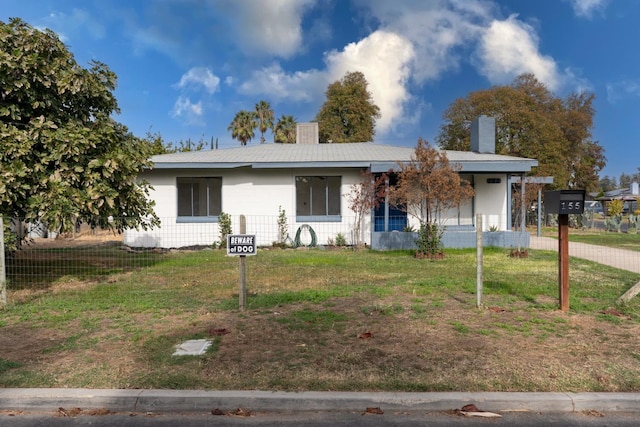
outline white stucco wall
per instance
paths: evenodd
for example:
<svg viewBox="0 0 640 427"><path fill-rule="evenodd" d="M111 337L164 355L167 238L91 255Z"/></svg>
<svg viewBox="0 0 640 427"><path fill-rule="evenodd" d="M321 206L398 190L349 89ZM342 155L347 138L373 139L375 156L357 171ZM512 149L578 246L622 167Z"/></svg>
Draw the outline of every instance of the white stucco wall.
<svg viewBox="0 0 640 427"><path fill-rule="evenodd" d="M278 238L278 226L277 221L280 206L288 216L288 233L293 240L298 229L304 223L310 225L317 237L317 244L325 244L339 233L345 236L348 243L352 243L352 232L355 214L349 209L348 196L351 190L351 185L360 182L360 170L348 169L262 169L240 168L220 170L164 170L160 169L147 172L143 176L154 188L150 195L156 202L155 211L162 223L162 228L148 231L136 230L127 230L124 234L124 244L137 247L163 247L167 248L200 245L209 245L219 240L219 230L216 222L177 223L177 196L176 177L222 177L222 211L231 215L233 233L239 233L239 215L245 215L247 223L247 234L256 234L258 245L270 245ZM341 176L341 222L298 222L295 217L296 203L295 176ZM310 235L304 229L301 233L301 243L309 243ZM361 228L366 231L371 230L368 216ZM365 242L371 243L367 232Z"/></svg>
<svg viewBox="0 0 640 427"><path fill-rule="evenodd" d="M507 206L509 186L506 174L483 174L474 176L475 188L475 214L483 214L483 231L488 231L493 227L497 227L498 230L503 231L507 230L508 219ZM500 179L500 183L487 183L488 179Z"/></svg>

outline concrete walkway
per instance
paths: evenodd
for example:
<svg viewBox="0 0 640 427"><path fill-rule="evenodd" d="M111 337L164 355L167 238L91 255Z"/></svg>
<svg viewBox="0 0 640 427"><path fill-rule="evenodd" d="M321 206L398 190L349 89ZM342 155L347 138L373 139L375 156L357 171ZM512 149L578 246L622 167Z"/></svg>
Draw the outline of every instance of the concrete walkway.
<svg viewBox="0 0 640 427"><path fill-rule="evenodd" d="M569 242L569 255L575 257L585 259L606 265L640 274L640 252L575 242ZM558 240L547 237L539 237L531 235L530 240L529 248L533 249L548 250L558 251Z"/></svg>

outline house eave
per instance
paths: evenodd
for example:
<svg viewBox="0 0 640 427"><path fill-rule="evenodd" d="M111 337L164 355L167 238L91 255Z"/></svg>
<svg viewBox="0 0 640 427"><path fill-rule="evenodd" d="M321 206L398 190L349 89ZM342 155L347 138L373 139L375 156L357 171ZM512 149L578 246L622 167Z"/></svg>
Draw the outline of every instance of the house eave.
<svg viewBox="0 0 640 427"><path fill-rule="evenodd" d="M467 173L525 173L531 171L532 168L538 165L538 162L534 160L524 159L520 161L508 160L510 161L469 161L449 162L460 166L460 172ZM390 170L396 171L400 170L398 162L375 163L370 166L373 173L379 173L386 172Z"/></svg>
<svg viewBox="0 0 640 427"><path fill-rule="evenodd" d="M158 162L153 165L152 169L233 169L246 167L250 167L253 165L250 163L240 162L236 163L220 162Z"/></svg>
<svg viewBox="0 0 640 427"><path fill-rule="evenodd" d="M368 168L372 162L362 161L357 161L337 162L333 161L315 162L302 161L300 162L269 162L251 163L201 162L177 162L155 163L152 169L235 169L248 167L254 169L281 169L304 168Z"/></svg>

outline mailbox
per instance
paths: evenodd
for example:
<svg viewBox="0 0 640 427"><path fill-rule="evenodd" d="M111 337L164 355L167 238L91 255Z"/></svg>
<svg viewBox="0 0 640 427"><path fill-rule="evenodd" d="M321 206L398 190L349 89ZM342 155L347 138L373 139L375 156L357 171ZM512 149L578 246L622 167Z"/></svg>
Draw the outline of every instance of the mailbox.
<svg viewBox="0 0 640 427"><path fill-rule="evenodd" d="M546 213L555 214L581 214L584 212L585 190L559 190L557 191L549 191L545 192L545 197L544 201Z"/></svg>

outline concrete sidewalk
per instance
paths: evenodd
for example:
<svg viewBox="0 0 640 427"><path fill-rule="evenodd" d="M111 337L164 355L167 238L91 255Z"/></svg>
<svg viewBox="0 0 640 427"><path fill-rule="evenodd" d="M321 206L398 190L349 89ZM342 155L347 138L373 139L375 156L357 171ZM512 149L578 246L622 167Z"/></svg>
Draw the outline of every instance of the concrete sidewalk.
<svg viewBox="0 0 640 427"><path fill-rule="evenodd" d="M364 411L369 407L378 407L384 410L438 412L459 409L468 404L474 403L480 410L494 412L520 411L553 412L579 412L592 410L602 412L640 413L640 393L586 393L466 392L403 393L311 392L227 391L101 389L0 389L0 410L55 411L59 408L79 408L84 410L103 409L116 412L153 413L173 412L194 413L209 412L215 409L228 411L240 408L251 411L284 412L327 411Z"/></svg>
<svg viewBox="0 0 640 427"><path fill-rule="evenodd" d="M640 252L582 243L573 242L569 242L569 255L575 257L585 259L613 267L629 271L640 274ZM547 237L530 236L530 249L551 250L558 251L558 240Z"/></svg>

